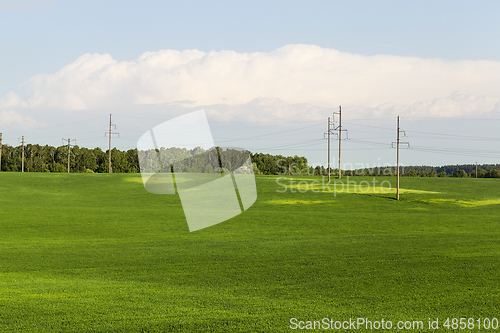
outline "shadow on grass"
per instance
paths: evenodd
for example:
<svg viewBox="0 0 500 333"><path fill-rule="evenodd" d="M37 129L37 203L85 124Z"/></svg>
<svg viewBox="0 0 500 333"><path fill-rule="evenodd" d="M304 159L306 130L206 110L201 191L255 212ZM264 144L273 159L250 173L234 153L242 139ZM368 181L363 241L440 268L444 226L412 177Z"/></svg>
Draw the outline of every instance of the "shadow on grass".
<svg viewBox="0 0 500 333"><path fill-rule="evenodd" d="M385 199L397 201L395 196L393 194L393 196L377 194L369 193L351 193L360 196L368 196L372 197Z"/></svg>

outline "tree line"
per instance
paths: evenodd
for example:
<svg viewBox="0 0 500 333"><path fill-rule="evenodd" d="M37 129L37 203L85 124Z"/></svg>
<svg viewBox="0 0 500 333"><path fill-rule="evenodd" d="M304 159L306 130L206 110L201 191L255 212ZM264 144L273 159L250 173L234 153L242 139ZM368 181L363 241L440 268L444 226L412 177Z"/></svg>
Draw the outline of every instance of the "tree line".
<svg viewBox="0 0 500 333"><path fill-rule="evenodd" d="M400 175L410 177L445 177L468 178L466 177L476 178L476 164L468 164L466 165L449 165L436 167L430 166L403 166L400 170ZM396 167L377 167L375 168L371 168L352 170L348 170L342 173L348 175L358 175L381 176L396 176ZM477 178L500 178L500 164L484 164L482 165L477 165ZM337 173L337 170L333 170L333 173Z"/></svg>
<svg viewBox="0 0 500 333"><path fill-rule="evenodd" d="M49 145L27 144L24 148L24 172L67 172L68 150L67 146L54 147ZM90 149L77 146L70 148L70 172L94 172L101 173L108 172L108 153L99 148ZM136 149L131 149L127 151L121 151L115 148L111 150L111 158L114 172L139 172L139 166ZM18 172L22 171L22 146L15 147L7 145L3 145L1 159L1 171L11 171Z"/></svg>
<svg viewBox="0 0 500 333"><path fill-rule="evenodd" d="M218 168L221 162L223 168L233 171L245 163L250 155L254 173L268 175L313 175L324 176L328 175L328 169L323 166L308 166L307 157L276 155L218 148L217 152L196 147L190 150L183 148L164 148L148 151L140 151L133 149L123 151L113 148L111 152L112 171L119 173L158 172L172 167L179 172L219 172ZM53 147L48 145L26 144L24 148L25 155L24 166L24 172L67 172L67 160L68 146ZM100 148L91 149L75 145L70 150L70 172L108 173L108 157L109 151L104 151ZM449 165L437 167L429 166L406 166L401 168L401 175L411 177L476 177L476 165L471 163L466 165ZM2 145L1 171L7 171L20 172L22 167L22 146ZM392 176L396 175L395 167L376 167L367 169L343 170L343 175ZM477 178L500 178L500 164L484 164L478 166ZM338 169L330 168L331 175L338 175ZM140 155L145 162L144 166L140 164Z"/></svg>
<svg viewBox="0 0 500 333"><path fill-rule="evenodd" d="M183 148L164 148L146 151L140 151L133 149L123 151L113 148L111 152L112 171L116 173L137 173L142 171L149 172L160 172L173 168L179 172L219 172L220 162L224 169L233 171L246 163L250 155L255 174L264 174L268 175L297 173L301 170L308 169L306 157L263 154L218 148L217 152L196 147L190 150ZM26 144L24 148L24 172L67 172L68 158L68 146L55 147L48 145ZM87 173L108 173L108 150L104 151L100 148L91 149L74 145L70 150L70 172ZM3 145L1 157L1 171L22 172L22 146ZM145 162L141 165L139 157Z"/></svg>
<svg viewBox="0 0 500 333"><path fill-rule="evenodd" d="M143 150L138 150L138 154L141 172L150 173L172 172L185 173L225 173L230 172L243 173L247 174L251 173L252 163L249 151L237 149L214 147L206 150L197 146L196 148L189 150L185 148L166 148Z"/></svg>

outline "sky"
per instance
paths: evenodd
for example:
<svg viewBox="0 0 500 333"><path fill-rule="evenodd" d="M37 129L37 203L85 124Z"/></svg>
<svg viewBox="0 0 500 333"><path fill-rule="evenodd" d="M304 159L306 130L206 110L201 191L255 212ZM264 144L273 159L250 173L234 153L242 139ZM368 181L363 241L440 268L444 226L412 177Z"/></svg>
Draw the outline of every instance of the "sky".
<svg viewBox="0 0 500 333"><path fill-rule="evenodd" d="M109 128L109 113L120 136L113 137L113 145L120 149L134 149L141 135L150 129L177 116L202 109L206 110L214 141L218 145L246 148L253 152L306 156L312 165L327 164L327 118L332 117L338 127L338 116L332 114L342 108L342 127L348 131L342 137L342 160L346 168L395 164L396 151L390 146L396 139L396 117L401 116L401 128L411 146L400 153L404 165L432 165L500 163L499 137L500 112L500 22L497 18L500 7L499 1L185 1L72 1L52 0L35 2L18 1L16 7L0 0L0 63L0 128L5 144L17 146L22 135L27 143L60 146L63 138L76 139L79 146L107 148L108 141L104 134ZM338 163L338 141L332 137L332 164Z"/></svg>

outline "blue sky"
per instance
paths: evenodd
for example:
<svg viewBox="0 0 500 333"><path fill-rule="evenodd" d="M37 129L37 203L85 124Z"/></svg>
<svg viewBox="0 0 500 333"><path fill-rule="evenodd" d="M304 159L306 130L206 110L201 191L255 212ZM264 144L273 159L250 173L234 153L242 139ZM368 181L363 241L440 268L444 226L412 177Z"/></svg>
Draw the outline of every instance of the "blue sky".
<svg viewBox="0 0 500 333"><path fill-rule="evenodd" d="M212 110L214 136L257 151L272 147L268 152L307 156L312 163L326 163L322 136L327 118L341 103L345 108L345 121L351 124L349 138L390 144L392 132L380 136L376 131L395 127L395 115L401 110L413 142L423 147L438 146L453 154L419 151L406 152L408 164L447 164L475 162L474 154L460 154L461 146L471 150L478 148L455 136L463 133L464 122L471 125L467 133L481 143L477 159L485 163L499 162L494 152L499 122L483 120L500 118L496 77L500 60L498 1L288 1L61 1L53 0L54 10L13 11L0 9L1 44L0 95L0 127L8 144L17 144L17 136L24 135L35 143L59 144L60 138L75 134L84 146L106 146L106 139L99 136L107 129L91 119L104 120L112 112L124 136L114 141L119 148L132 148L143 130L177 114L203 107ZM187 77L171 77L172 71L163 72L166 81L143 83L152 74L143 74L128 80L135 83L86 100L86 95L69 96L64 103L58 100L72 93L63 87L78 80L94 80L95 71L85 77L73 71L58 82L61 70L86 54L99 54L82 60L85 65L112 68L112 72L142 70L138 58L150 51L160 58L160 67L175 58L189 77L191 86L211 72L220 90L204 86L191 90L181 85ZM381 145L378 151L346 140L346 158L357 163L392 162L393 151ZM154 53L163 50L185 51L195 49L201 51L200 55L192 55L197 68L182 62L185 55L162 55ZM131 103L137 106L124 106L122 101L139 81L141 92ZM155 90L155 84L164 84L172 89L185 90L171 98ZM198 101L192 105L169 106L166 111L160 106L180 99ZM282 64L286 64L268 78L265 74L255 79L253 72L270 72ZM309 118L300 117L300 111L309 105L315 106ZM305 82L303 97L298 85L287 87L287 81ZM234 76L238 69L246 73L240 83ZM218 75L227 62L233 72ZM229 89L233 86L246 90L239 96ZM446 118L447 122L439 121L425 122L422 118ZM331 98L324 92L315 94L325 86L332 90ZM240 127L240 132L216 130L235 126ZM338 67L330 68L328 58L339 62ZM260 82L271 82L268 90L261 87ZM367 76L373 63L378 72ZM147 73L155 73L149 60ZM41 81L33 78L40 75L49 75ZM366 130L366 122L376 127ZM304 57L311 59L311 69ZM99 86L100 81L92 81L92 85ZM114 85L105 81L101 86ZM282 83L283 91L275 88ZM428 86L424 74L430 77ZM283 49L288 44L296 47Z"/></svg>
<svg viewBox="0 0 500 333"><path fill-rule="evenodd" d="M367 55L386 54L431 58L480 60L500 60L500 46L496 42L500 25L497 14L500 10L500 4L496 1L320 1L151 1L54 1L55 11L0 11L3 49L11 52L1 52L2 72L1 89L4 91L36 74L56 71L64 64L70 63L84 53L111 53L116 60L132 60L144 52L165 49L233 50L239 52L271 51L286 44L312 44L348 52Z"/></svg>

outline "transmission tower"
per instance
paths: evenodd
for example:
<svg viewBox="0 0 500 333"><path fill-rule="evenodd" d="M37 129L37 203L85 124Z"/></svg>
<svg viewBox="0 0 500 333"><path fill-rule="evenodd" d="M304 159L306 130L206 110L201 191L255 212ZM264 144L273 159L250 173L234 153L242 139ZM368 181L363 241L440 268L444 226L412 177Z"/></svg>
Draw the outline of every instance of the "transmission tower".
<svg viewBox="0 0 500 333"><path fill-rule="evenodd" d="M111 113L110 115L109 132L105 132L105 136L108 135L109 139L109 157L108 155L109 163L109 173L112 173L111 153L111 141L112 135L118 135L119 138L119 133L115 132L112 132L113 127L115 129L116 129L116 125L112 124L111 115L112 117Z"/></svg>
<svg viewBox="0 0 500 333"><path fill-rule="evenodd" d="M75 146L70 144L72 140L76 145L76 139L71 140L70 138L66 139L63 138L62 141L64 145L66 140L68 148L67 157L67 173L70 173L70 155L74 155L76 154L71 154L71 146ZM64 154L63 152L62 154Z"/></svg>
<svg viewBox="0 0 500 333"><path fill-rule="evenodd" d="M406 135L405 131L401 131L400 128L400 118L398 115L397 120L397 141L392 143L392 147L394 148L394 144L398 145L397 146L397 192L396 199L399 200L399 194L400 174L400 156L399 152L400 146L401 144L405 145L410 146L408 142L402 142L400 139L400 135L402 132L405 138L407 136Z"/></svg>
<svg viewBox="0 0 500 333"><path fill-rule="evenodd" d="M24 136L21 137L23 138L18 138L19 142L22 142L22 172L24 172L24 149L25 145Z"/></svg>
<svg viewBox="0 0 500 333"><path fill-rule="evenodd" d="M326 133L324 133L324 139L326 135L327 136L328 144L328 182L330 182L331 178L330 174L331 166L331 159L330 155L331 151L330 144L331 146L331 135L338 135L338 133L334 132L333 127L333 122L329 116L328 118L328 129Z"/></svg>
<svg viewBox="0 0 500 333"><path fill-rule="evenodd" d="M346 139L347 137L347 130L342 128L342 124L341 119L342 121L341 114L341 106L339 106L339 111L333 113L333 123L335 123L335 115L339 115L339 124L335 129L334 127L333 131L338 131L337 136L337 138L339 142L339 161L338 174L338 178L341 179L341 148L342 136L342 132L346 132Z"/></svg>

